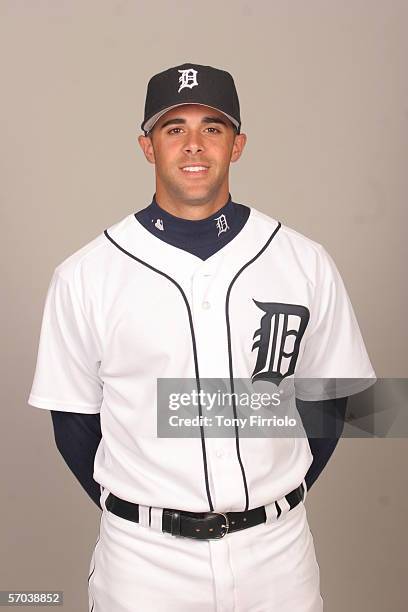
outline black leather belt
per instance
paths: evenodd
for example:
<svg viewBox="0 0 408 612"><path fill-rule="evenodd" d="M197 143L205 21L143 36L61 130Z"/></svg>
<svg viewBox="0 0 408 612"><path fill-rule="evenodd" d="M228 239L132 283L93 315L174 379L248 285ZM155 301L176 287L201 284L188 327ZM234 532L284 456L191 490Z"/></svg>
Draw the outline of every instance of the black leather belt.
<svg viewBox="0 0 408 612"><path fill-rule="evenodd" d="M265 505L260 507L239 512L205 512L199 513L169 509L164 509L162 519L162 531L176 536L180 536L203 540L214 539L219 539L229 533L257 525L266 521ZM139 505L119 498L110 492L105 502L105 506L107 510L122 518L139 523ZM291 510L304 499L304 488L303 483L298 487L285 496ZM278 519L282 511L277 501L275 503Z"/></svg>

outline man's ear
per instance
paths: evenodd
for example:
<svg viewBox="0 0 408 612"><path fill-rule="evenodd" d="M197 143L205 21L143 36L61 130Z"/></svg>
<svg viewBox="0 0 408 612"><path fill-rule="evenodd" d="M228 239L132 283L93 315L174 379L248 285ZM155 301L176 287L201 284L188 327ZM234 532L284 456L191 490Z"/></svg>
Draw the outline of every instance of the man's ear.
<svg viewBox="0 0 408 612"><path fill-rule="evenodd" d="M153 164L155 163L155 159L153 146L151 138L149 136L139 135L138 140L139 144L142 149L145 156L148 161Z"/></svg>
<svg viewBox="0 0 408 612"><path fill-rule="evenodd" d="M232 152L231 157L231 161L232 163L238 160L240 157L244 149L247 139L247 138L246 134L242 133L235 136Z"/></svg>

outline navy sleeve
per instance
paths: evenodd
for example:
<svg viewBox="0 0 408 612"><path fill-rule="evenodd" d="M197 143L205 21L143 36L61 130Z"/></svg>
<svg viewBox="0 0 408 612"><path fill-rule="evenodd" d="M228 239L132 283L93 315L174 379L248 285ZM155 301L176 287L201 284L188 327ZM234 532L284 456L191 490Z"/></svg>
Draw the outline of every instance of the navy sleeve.
<svg viewBox="0 0 408 612"><path fill-rule="evenodd" d="M313 457L313 461L305 477L307 489L309 490L327 464L337 445L339 439L343 433L348 397L324 400L318 402L304 401L296 398L296 404L306 432ZM316 436L317 423L320 423L321 427L318 437L312 437L312 431Z"/></svg>
<svg viewBox="0 0 408 612"><path fill-rule="evenodd" d="M102 438L100 423L100 414L88 414L59 411L51 411L55 439L57 447L64 459L66 463L87 493L100 509L100 497L101 491L100 486L93 478L94 464L94 460L97 449Z"/></svg>

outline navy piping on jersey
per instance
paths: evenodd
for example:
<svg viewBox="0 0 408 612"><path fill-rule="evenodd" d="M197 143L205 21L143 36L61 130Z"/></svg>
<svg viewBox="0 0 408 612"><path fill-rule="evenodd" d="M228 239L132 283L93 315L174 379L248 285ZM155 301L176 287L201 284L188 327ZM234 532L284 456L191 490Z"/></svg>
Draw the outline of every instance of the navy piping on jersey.
<svg viewBox="0 0 408 612"><path fill-rule="evenodd" d="M228 288L226 296L225 313L226 317L227 337L228 346L229 364L230 382L232 397L232 402L235 421L235 428L236 448L237 456L241 469L245 492L246 503L245 507L245 511L247 511L249 507L249 497L245 471L240 454L239 443L239 435L237 423L237 415L235 399L232 356L231 341L231 335L229 313L229 303L231 290L235 282L242 272L258 258L267 248L281 227L281 223L279 221L277 226L265 244L257 254L250 260L243 265L233 278Z"/></svg>
<svg viewBox="0 0 408 612"><path fill-rule="evenodd" d="M243 265L233 278L228 288L226 296L226 304L225 308L229 362L230 383L233 401L233 409L235 421L235 434L237 458L239 463L243 480L245 495L245 510L248 510L249 504L249 497L247 481L245 471L240 453L238 428L236 424L237 422L237 414L234 393L233 368L232 358L230 325L229 314L229 300L232 287L235 282L241 273L259 257L267 248L281 227L281 223L279 221L277 226L267 241L257 254L250 260ZM170 276L137 257L119 245L109 234L107 230L104 230L104 235L122 252L150 269L166 278L178 288L182 296L187 309L188 316L192 341L197 389L199 394L201 390L195 335L191 309L186 296L181 286ZM208 470L205 441L203 426L200 424L200 430L206 492L210 510L211 512L214 508L209 487ZM202 417L202 411L201 402L198 400L198 409L201 423Z"/></svg>
<svg viewBox="0 0 408 612"><path fill-rule="evenodd" d="M200 398L201 390L197 354L196 342L191 310L186 296L181 286L171 277L162 271L156 268L132 254L118 244L109 234L107 230L104 230L104 235L122 252L141 264L166 278L177 287L181 294L187 310L189 322L192 341L194 360L196 381L198 393ZM209 487L208 472L206 453L205 440L203 426L200 424L200 429L202 448L202 453L204 469L205 485L210 511L214 510ZM198 404L199 415L201 424L202 418L202 411L201 402L199 399Z"/></svg>

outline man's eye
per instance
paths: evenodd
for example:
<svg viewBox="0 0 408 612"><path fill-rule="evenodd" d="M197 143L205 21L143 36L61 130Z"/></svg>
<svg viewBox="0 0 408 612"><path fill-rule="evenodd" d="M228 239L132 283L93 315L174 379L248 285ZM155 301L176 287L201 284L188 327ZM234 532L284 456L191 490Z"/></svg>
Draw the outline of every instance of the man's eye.
<svg viewBox="0 0 408 612"><path fill-rule="evenodd" d="M170 134L175 132L175 130L181 130L181 128L173 128L168 131L169 135ZM220 130L214 127L208 127L207 130L214 130L216 132L220 133Z"/></svg>

